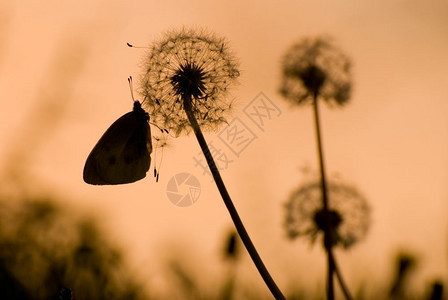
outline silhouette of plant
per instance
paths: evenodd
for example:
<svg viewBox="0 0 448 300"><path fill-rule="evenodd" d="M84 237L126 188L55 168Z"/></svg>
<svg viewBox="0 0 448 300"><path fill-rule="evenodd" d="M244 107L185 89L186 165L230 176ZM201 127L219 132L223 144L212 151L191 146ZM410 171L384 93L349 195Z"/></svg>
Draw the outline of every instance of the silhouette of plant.
<svg viewBox="0 0 448 300"><path fill-rule="evenodd" d="M224 257L226 260L235 261L240 257L240 241L238 236L236 232L232 230L228 234L224 249Z"/></svg>
<svg viewBox="0 0 448 300"><path fill-rule="evenodd" d="M306 38L293 45L285 54L282 61L282 78L279 92L294 105L302 105L306 103L311 103L313 107L317 145L317 151L319 163L322 209L316 217L324 233L324 244L327 254L328 271L327 288L327 300L334 300L334 295L333 275L336 268L336 263L332 251L335 241L334 232L334 226L338 227L341 222L338 215L331 211L329 205L328 190L326 180L323 150L319 117L318 100L322 99L329 105L335 104L341 106L349 100L351 89L351 64L349 59L326 38L316 37L318 38ZM351 298L347 290L343 287L346 298ZM338 277L342 283L340 272Z"/></svg>
<svg viewBox="0 0 448 300"><path fill-rule="evenodd" d="M143 103L156 123L172 132L177 136L183 133L189 133L192 129L200 145L219 191L236 227L237 231L257 268L271 292L278 299L284 299L284 297L271 277L255 248L240 218L221 177L202 132L201 128L210 129L226 122L225 116L230 110L232 103L226 96L229 86L236 82L239 75L238 65L230 52L225 39L217 37L204 31L182 29L178 31L169 32L160 40L152 45L146 58L145 68L141 86L144 98Z"/></svg>
<svg viewBox="0 0 448 300"><path fill-rule="evenodd" d="M142 92L145 97L144 103L154 122L177 136L183 133L191 133L191 126L184 105L184 99L188 99L187 104L200 127L204 129L213 129L226 122L225 116L229 114L231 110L232 102L230 98L226 97L229 87L234 84L239 76L238 65L228 46L228 42L223 38L219 38L204 31L197 31L190 29L184 29L177 31L168 32L163 39L153 44L145 62L145 73L142 80Z"/></svg>
<svg viewBox="0 0 448 300"><path fill-rule="evenodd" d="M1 208L0 215L0 299L7 299L88 299L147 299L136 281L124 265L120 252L115 248L103 237L94 221L87 217L77 217L56 205L51 197L28 197L23 201L15 198L0 196L0 202ZM15 207L7 203L21 203Z"/></svg>
<svg viewBox="0 0 448 300"><path fill-rule="evenodd" d="M425 299L432 300L440 300L444 299L443 292L443 285L442 281L437 280L433 282L432 283L431 288L428 297Z"/></svg>
<svg viewBox="0 0 448 300"><path fill-rule="evenodd" d="M351 95L351 63L348 57L338 49L335 46L330 39L319 37L314 38L305 38L292 46L287 52L283 58L282 63L283 70L280 92L285 98L295 104L313 103L315 95L329 104L343 105L347 103Z"/></svg>
<svg viewBox="0 0 448 300"><path fill-rule="evenodd" d="M331 242L332 246L340 246L344 248L348 248L352 246L361 239L365 237L370 224L370 210L366 200L355 188L341 183L333 182L328 182L327 186L329 199L328 210L324 212L322 202L322 195L320 182L312 182L303 185L293 192L285 206L286 215L285 222L285 228L289 238L294 239L301 236L309 238L313 244L318 237L324 235L325 227L325 219L328 219L331 224Z"/></svg>
<svg viewBox="0 0 448 300"><path fill-rule="evenodd" d="M411 273L415 268L417 260L415 256L409 253L402 252L397 255L396 259L395 268L395 273L393 281L390 290L389 295L391 299L402 299L406 298L405 292L406 290L406 285L409 277Z"/></svg>
<svg viewBox="0 0 448 300"><path fill-rule="evenodd" d="M227 263L228 267L225 281L223 286L221 290L220 297L221 300L229 300L235 298L236 280L236 276L237 264L239 260L241 252L240 253L241 241L237 234L233 229L227 235L226 240L223 251L223 256Z"/></svg>

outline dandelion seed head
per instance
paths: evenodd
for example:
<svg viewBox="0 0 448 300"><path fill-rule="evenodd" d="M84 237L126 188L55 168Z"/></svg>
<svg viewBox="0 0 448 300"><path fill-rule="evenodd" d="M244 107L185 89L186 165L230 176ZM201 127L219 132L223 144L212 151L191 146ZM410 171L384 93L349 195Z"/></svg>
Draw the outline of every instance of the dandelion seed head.
<svg viewBox="0 0 448 300"><path fill-rule="evenodd" d="M181 134L190 132L190 124L183 108L183 99L191 99L191 108L201 128L206 129L216 129L220 124L225 123L233 101L228 97L228 88L235 83L239 75L238 65L228 46L227 41L203 30L184 29L166 33L162 39L152 44L145 58L144 69L144 74L141 81L141 92L144 97L143 104L150 114L153 122L177 136Z"/></svg>
<svg viewBox="0 0 448 300"><path fill-rule="evenodd" d="M351 94L351 63L348 57L337 48L329 38L318 37L314 38L306 38L294 44L285 54L282 61L282 77L280 89L280 93L287 99L295 104L302 104L310 102L315 95L320 97L329 104L343 105L348 102Z"/></svg>
<svg viewBox="0 0 448 300"><path fill-rule="evenodd" d="M292 193L285 207L286 216L284 225L289 238L292 239L302 236L309 238L313 244L316 239L323 236L326 223L331 224L331 242L333 246L337 245L348 249L365 236L370 224L370 209L366 201L355 188L344 184L333 182L329 182L327 185L329 201L329 206L328 210L323 210L321 187L320 182L311 182L300 187Z"/></svg>

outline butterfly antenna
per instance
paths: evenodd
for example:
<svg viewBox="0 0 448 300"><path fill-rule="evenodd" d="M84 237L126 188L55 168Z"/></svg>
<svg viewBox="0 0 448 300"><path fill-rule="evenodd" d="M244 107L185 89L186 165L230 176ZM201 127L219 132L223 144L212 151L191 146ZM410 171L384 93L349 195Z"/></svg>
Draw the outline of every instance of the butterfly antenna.
<svg viewBox="0 0 448 300"><path fill-rule="evenodd" d="M154 139L157 143L155 148L156 148L154 152L154 161L155 161L153 173L154 173L154 177L156 178L156 182L158 182L157 160L157 147L159 139L159 138L154 137Z"/></svg>
<svg viewBox="0 0 448 300"><path fill-rule="evenodd" d="M160 163L158 167L157 166L157 148L154 154L154 159L155 163L154 168L154 177L156 180L157 183L159 178Z"/></svg>
<svg viewBox="0 0 448 300"><path fill-rule="evenodd" d="M134 103L135 101L135 100L133 92L133 87L132 76L129 76L128 78L128 82L130 90L131 96Z"/></svg>

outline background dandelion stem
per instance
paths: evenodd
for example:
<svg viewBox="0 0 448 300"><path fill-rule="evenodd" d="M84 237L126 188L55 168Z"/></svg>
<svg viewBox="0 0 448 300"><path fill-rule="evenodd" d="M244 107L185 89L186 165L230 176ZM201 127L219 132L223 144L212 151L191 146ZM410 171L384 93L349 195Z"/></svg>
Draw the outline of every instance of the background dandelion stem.
<svg viewBox="0 0 448 300"><path fill-rule="evenodd" d="M191 97L186 96L183 100L183 107L186 113L202 151L203 152L218 189L225 204L230 214L239 235L250 256L258 270L265 283L270 290L275 299L286 299L274 281L264 264L249 236L243 224L226 188L219 171L215 163L199 125L192 110L191 101Z"/></svg>
<svg viewBox="0 0 448 300"><path fill-rule="evenodd" d="M346 284L343 278L341 273L334 256L332 251L330 252L335 274L344 295L346 299L347 300L352 300L353 298L350 293Z"/></svg>
<svg viewBox="0 0 448 300"><path fill-rule="evenodd" d="M313 108L316 133L317 147L318 153L320 174L321 178L322 200L324 213L328 214L329 210L328 205L328 200L326 182L325 169L323 156L322 141L321 136L319 116L318 102L317 91L313 96ZM325 218L324 231L324 245L327 253L328 265L327 292L327 300L334 300L334 286L333 282L334 264L332 253L331 229L331 225L328 218Z"/></svg>
<svg viewBox="0 0 448 300"><path fill-rule="evenodd" d="M324 210L328 210L328 200L326 183L326 179L324 163L322 144L319 115L318 102L317 95L314 95L313 107L316 132L317 145L318 151L319 164L321 180L322 196L323 206Z"/></svg>

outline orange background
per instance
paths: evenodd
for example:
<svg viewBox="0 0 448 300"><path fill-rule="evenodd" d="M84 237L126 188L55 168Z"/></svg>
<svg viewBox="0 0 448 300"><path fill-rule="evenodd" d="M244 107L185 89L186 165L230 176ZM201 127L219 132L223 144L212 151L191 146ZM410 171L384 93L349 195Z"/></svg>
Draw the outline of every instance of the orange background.
<svg viewBox="0 0 448 300"><path fill-rule="evenodd" d="M420 283L447 277L448 147L448 3L444 1L247 1L243 3L199 1L30 1L0 3L0 141L0 161L4 187L14 174L29 190L54 192L64 196L64 205L97 213L112 238L124 248L133 267L151 285L162 285L159 274L165 259L171 255L179 255L201 271L218 274L220 259L217 255L225 233L233 225L215 186L192 160L200 151L194 136L172 139L164 151L160 180L157 184L151 177L131 185L105 187L89 186L82 181L82 170L86 157L100 136L115 119L132 109L132 104L126 78L130 75L138 77L145 50L127 48L126 42L146 46L167 30L187 26L205 27L227 38L241 63L241 82L232 89L232 96L239 100L233 115L244 117L242 109L261 91L281 109L281 116L267 123L264 132L254 130L258 137L222 174L242 218L268 268L282 288L299 281L316 285L323 282L324 260L319 245L312 248L304 240L288 241L282 227L283 206L293 188L313 178L317 165L311 107L293 108L279 96L280 59L291 43L304 36L326 34L333 36L340 47L353 61L354 92L350 103L343 109L322 109L323 141L328 173L356 186L367 198L372 208L372 226L366 238L348 252L337 251L343 272L352 286L367 281L384 282L385 272L392 272L391 259L399 249L407 249L418 255L421 261L418 272ZM166 183L174 174L187 171L198 178L203 189L197 204L187 208L177 208L165 196ZM248 281L261 286L262 282L249 259L245 257L241 272L247 275ZM218 145L220 140L211 132L206 138Z"/></svg>

